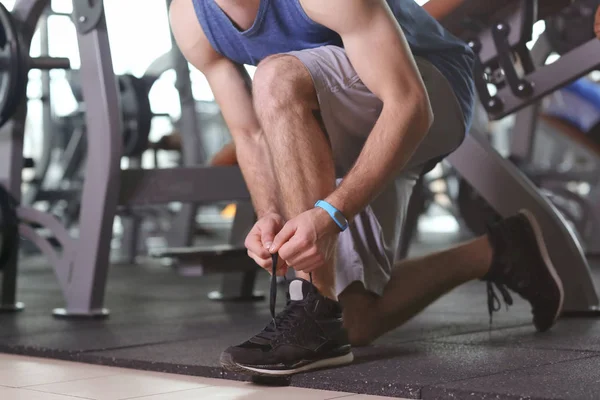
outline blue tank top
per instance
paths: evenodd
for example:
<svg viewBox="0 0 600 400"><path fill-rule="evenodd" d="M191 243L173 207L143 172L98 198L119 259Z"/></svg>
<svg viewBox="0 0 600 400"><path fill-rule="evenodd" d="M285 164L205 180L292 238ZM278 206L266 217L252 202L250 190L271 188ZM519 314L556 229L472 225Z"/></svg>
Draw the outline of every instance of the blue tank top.
<svg viewBox="0 0 600 400"><path fill-rule="evenodd" d="M253 24L248 30L240 31L214 0L193 0L195 11L208 40L216 51L225 57L239 64L256 65L265 58L271 55L330 45L343 46L340 36L335 32L311 20L305 12L298 0L261 0L257 15ZM473 110L474 92L472 73L474 55L466 44L452 35L413 0L386 0L404 33L414 55L427 59L448 79L454 90L463 111L466 127L470 125Z"/></svg>

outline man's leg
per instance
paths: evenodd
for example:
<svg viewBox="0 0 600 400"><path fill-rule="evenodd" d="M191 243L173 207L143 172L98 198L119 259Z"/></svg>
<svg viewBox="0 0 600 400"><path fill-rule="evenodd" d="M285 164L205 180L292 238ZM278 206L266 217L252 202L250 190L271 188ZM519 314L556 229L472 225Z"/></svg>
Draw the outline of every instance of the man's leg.
<svg viewBox="0 0 600 400"><path fill-rule="evenodd" d="M539 225L533 216L525 210L516 215L501 221L490 227L487 235L447 250L418 259L401 262L396 265L381 296L368 292L361 283L351 283L339 297L344 309L344 321L353 345L366 345L385 333L399 326L414 316L438 298L460 284L476 279L488 281L488 305L490 314L500 308L500 300L495 293L494 286L498 289L507 305L512 305L512 298L507 288L516 293L532 305L533 323L538 331L543 332L551 328L561 313L564 297L562 283L549 257Z"/></svg>
<svg viewBox="0 0 600 400"><path fill-rule="evenodd" d="M332 150L315 114L318 109L317 95L309 71L294 56L282 55L269 58L260 64L254 77L253 92L255 107L265 139L269 146L279 196L280 212L288 220L314 207L316 201L325 197L335 189L335 174ZM259 375L274 376L289 375L313 369L344 365L353 361L353 356L347 332L344 328L342 309L336 297L333 262L312 274L313 286L308 282L309 276L297 273L298 279L290 281L286 307L277 314L269 325L261 332L240 345L227 348L221 356L220 363L227 370Z"/></svg>
<svg viewBox="0 0 600 400"><path fill-rule="evenodd" d="M298 59L289 55L281 55L268 58L260 64L254 78L253 92L257 114L271 151L276 176L282 198L282 214L286 219L290 219L312 208L317 200L326 198L335 188L335 172L332 152L327 138L316 117L319 107L316 91L310 74ZM313 274L313 282L322 294L336 300L333 264L331 263ZM299 278L310 279L306 273L296 273Z"/></svg>
<svg viewBox="0 0 600 400"><path fill-rule="evenodd" d="M492 249L486 236L452 248L420 258L402 261L393 268L389 283L385 287L382 296L377 296L366 290L361 282L352 283L339 297L344 309L344 321L349 333L351 343L356 346L367 345L381 335L399 326L415 316L434 301L454 288L472 280L483 278L488 273L492 259Z"/></svg>

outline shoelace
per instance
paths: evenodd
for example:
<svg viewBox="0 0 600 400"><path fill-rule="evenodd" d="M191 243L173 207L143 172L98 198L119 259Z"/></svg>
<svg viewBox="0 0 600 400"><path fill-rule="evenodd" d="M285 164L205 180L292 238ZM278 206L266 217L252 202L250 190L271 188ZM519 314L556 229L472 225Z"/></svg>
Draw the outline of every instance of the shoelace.
<svg viewBox="0 0 600 400"><path fill-rule="evenodd" d="M284 310L274 317L273 321L259 334L256 336L270 341L272 340L281 333L287 331L296 327L301 318L303 313L303 309L302 305L295 303L291 303L286 306Z"/></svg>
<svg viewBox="0 0 600 400"><path fill-rule="evenodd" d="M494 285L499 290L502 296L504 301L507 308L513 305L513 301L512 297L504 285L499 283L488 281L487 284L487 297L490 328L492 324L493 313L499 311L502 306L501 300L494 289Z"/></svg>
<svg viewBox="0 0 600 400"><path fill-rule="evenodd" d="M495 290L494 289L494 285L500 291L507 309L508 307L513 305L513 299L505 285L501 283L495 282L489 280L485 283L487 283L487 299L489 316L489 320L490 330L492 326L493 316L493 312L498 312L502 308L502 304L500 299ZM486 224L486 229L489 235L491 235L493 231L493 223L488 221Z"/></svg>

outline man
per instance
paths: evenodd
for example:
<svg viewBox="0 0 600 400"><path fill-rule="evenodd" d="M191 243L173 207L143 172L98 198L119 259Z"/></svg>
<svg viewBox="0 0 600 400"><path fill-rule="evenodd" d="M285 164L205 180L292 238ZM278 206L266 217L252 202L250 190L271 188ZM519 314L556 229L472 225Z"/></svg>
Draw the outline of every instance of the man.
<svg viewBox="0 0 600 400"><path fill-rule="evenodd" d="M365 345L406 321L451 289L474 278L488 281L490 313L499 306L492 284L499 288L507 302L511 301L505 285L527 299L532 305L534 326L542 332L552 327L562 308L563 287L549 260L538 225L528 213L522 213L491 227L487 236L425 258L395 263L407 205L416 180L461 144L470 121L473 103L472 53L466 45L448 33L412 0L174 0L171 7L171 25L178 45L189 61L205 74L234 139L239 164L250 191L258 219L246 240L248 255L269 271L273 254L278 254L277 275L292 267L298 277L289 284L289 304L260 334L225 351L220 359L224 368L259 375L288 375L307 370L352 362L351 346ZM259 65L252 84L240 64Z"/></svg>

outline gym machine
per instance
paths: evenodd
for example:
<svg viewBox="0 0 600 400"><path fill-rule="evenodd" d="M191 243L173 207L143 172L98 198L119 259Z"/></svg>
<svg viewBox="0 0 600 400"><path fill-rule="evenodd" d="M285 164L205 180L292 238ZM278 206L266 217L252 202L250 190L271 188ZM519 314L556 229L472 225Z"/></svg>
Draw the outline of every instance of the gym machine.
<svg viewBox="0 0 600 400"><path fill-rule="evenodd" d="M575 229L574 233L578 235L587 255L598 254L600 244L597 239L600 232L600 199L599 194L600 174L600 146L584 132L562 117L566 112L555 110L558 116L548 115L546 106L554 101L555 95L559 98L570 94L570 90L561 89L540 102L532 104L516 113L508 145L507 158L521 170L552 203ZM478 196L466 182L462 182L458 200L464 218L470 230L477 234L483 234L485 230L485 222L497 218L496 213L483 202L478 202ZM543 66L553 50L548 41L548 36L545 32L537 40L531 51L533 61L535 66ZM575 104L561 104L560 107L578 107L581 101L576 98L571 100ZM578 83L577 85L597 85L593 83ZM481 106L475 113L485 113Z"/></svg>
<svg viewBox="0 0 600 400"><path fill-rule="evenodd" d="M5 32L6 42L2 48L2 84L0 92L0 181L13 200L20 223L18 227L19 233L34 243L48 259L54 270L65 301L65 307L54 311L54 316L66 318L101 318L109 315L109 311L103 307L114 218L118 207L129 207L165 204L176 201L194 204L211 203L221 201L249 201L249 195L239 168L230 167L187 167L151 170L131 169L121 170L120 163L123 152L122 117L119 107L120 97L113 68L102 0L73 0L73 19L76 26L81 63L81 89L86 106L87 146L80 212L78 237L71 237L63 225L52 215L27 207L19 206L21 198L21 171L23 163L23 141L26 113L25 85L24 66L46 69L68 67L63 60L44 58L36 60L27 57L31 39L42 14L49 4L49 0L18 0L10 14L3 6L0 10L0 25ZM196 254L207 270L213 268L220 273L225 265L256 272L258 268L239 247L226 246L217 252L213 249L196 249L186 255ZM3 311L23 308L16 298L17 260L17 245L12 248L10 260L3 265L1 303ZM55 249L46 238L39 235L34 225L50 231L60 247ZM9 221L8 214L2 220Z"/></svg>
<svg viewBox="0 0 600 400"><path fill-rule="evenodd" d="M541 101L525 108L517 113L510 144L510 157L550 198L553 203L574 226L581 239L586 254L600 254L600 163L599 144L567 122L554 119L540 118L544 111ZM535 66L543 66L554 52L563 57L588 42L596 40L593 29L595 13L600 4L600 0L580 0L571 4L546 20L546 30L538 39L531 51L532 61ZM535 143L539 132L538 128L548 131L554 129L562 134L555 138L556 143L553 154L545 155L551 162L538 168L535 162L536 150ZM581 195L567 188L569 182L586 182L590 187L590 194ZM589 52L588 57L593 59L594 55Z"/></svg>
<svg viewBox="0 0 600 400"><path fill-rule="evenodd" d="M502 14L492 25L467 38L476 55L475 82L478 96L490 119L497 120L538 102L545 96L594 70L600 63L600 41L593 39L576 48L550 65L535 66L527 44L532 39L532 26L538 19L536 0L520 0L509 4ZM582 247L565 219L556 208L514 164L500 156L485 137L484 133L472 129L459 149L448 158L455 169L498 214L504 217L516 214L520 209L527 209L536 216L544 232L551 258L563 282L565 291L564 315L597 315L599 310L599 300ZM496 87L495 93L490 91L489 84Z"/></svg>

